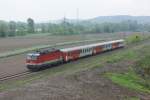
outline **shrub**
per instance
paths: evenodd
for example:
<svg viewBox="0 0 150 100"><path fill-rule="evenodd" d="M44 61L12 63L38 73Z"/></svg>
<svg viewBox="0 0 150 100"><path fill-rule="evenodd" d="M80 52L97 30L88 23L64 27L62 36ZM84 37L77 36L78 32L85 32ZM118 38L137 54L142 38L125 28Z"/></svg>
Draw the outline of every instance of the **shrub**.
<svg viewBox="0 0 150 100"><path fill-rule="evenodd" d="M130 36L129 36L126 41L128 42L126 43L135 43L140 41L143 40L143 36L140 34L134 34Z"/></svg>
<svg viewBox="0 0 150 100"><path fill-rule="evenodd" d="M146 77L150 77L150 55L148 55L146 56L138 61L137 60L136 66L138 73L140 73L141 76Z"/></svg>

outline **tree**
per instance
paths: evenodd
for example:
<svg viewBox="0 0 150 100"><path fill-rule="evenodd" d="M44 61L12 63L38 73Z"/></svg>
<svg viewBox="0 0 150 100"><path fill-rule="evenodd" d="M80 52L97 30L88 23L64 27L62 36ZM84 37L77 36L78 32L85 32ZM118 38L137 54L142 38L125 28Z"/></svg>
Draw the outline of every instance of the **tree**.
<svg viewBox="0 0 150 100"><path fill-rule="evenodd" d="M27 32L27 24L23 22L17 22L16 25L16 35L21 35L21 36L26 34Z"/></svg>
<svg viewBox="0 0 150 100"><path fill-rule="evenodd" d="M8 33L8 26L7 22L1 20L0 23L0 37L6 37Z"/></svg>
<svg viewBox="0 0 150 100"><path fill-rule="evenodd" d="M34 20L30 18L27 19L28 31L30 33L34 33L35 32L34 25Z"/></svg>
<svg viewBox="0 0 150 100"><path fill-rule="evenodd" d="M46 33L48 29L46 24L41 24L41 29L42 33Z"/></svg>
<svg viewBox="0 0 150 100"><path fill-rule="evenodd" d="M10 21L9 24L9 32L8 36L15 36L16 32L16 22L12 21Z"/></svg>

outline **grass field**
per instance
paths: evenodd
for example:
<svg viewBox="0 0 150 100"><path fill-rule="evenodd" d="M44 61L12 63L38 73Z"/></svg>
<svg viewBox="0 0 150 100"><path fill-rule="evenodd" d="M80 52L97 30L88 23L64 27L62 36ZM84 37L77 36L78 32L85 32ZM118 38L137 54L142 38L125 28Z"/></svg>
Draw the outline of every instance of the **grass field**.
<svg viewBox="0 0 150 100"><path fill-rule="evenodd" d="M30 48L38 46L49 45L53 45L57 43L71 42L76 41L88 40L91 39L91 40L96 39L105 39L110 38L114 39L111 37L117 38L121 37L121 34L115 33L117 34L113 33L115 34L104 35L106 34L97 34L89 35L91 34L83 35L62 35L62 36L46 34L47 35L43 34L44 35L40 34L33 35L18 37L4 38L0 38L0 53L2 53L18 50L23 49Z"/></svg>

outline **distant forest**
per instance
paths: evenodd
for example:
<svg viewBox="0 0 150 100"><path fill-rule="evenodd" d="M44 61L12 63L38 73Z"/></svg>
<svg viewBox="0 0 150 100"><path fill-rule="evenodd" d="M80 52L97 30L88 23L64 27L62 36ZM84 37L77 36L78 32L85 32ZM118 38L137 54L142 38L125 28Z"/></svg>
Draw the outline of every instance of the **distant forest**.
<svg viewBox="0 0 150 100"><path fill-rule="evenodd" d="M104 18L106 17L97 18L89 20L74 20L64 19L56 23L57 22L49 23L51 22L43 23L35 23L34 19L30 18L27 19L27 22L18 22L12 21L8 22L1 20L0 21L0 37L6 37L21 36L29 34L43 33L49 33L61 35L74 34L80 34L84 33L85 34L92 33L90 34L95 33L99 34L101 33L105 33L124 32L150 32L150 22L146 23L147 22L141 23L137 20L132 19L128 19L120 20L120 19L125 17L118 17L118 20L120 21L115 21L114 22L113 17ZM114 19L117 20L117 18ZM103 20L105 19L106 21ZM110 20L107 20L108 19Z"/></svg>

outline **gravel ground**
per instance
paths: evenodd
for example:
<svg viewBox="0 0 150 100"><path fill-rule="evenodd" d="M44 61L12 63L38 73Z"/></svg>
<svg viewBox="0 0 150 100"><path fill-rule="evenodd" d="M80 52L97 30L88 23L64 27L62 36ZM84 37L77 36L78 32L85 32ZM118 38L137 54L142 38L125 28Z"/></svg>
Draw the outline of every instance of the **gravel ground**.
<svg viewBox="0 0 150 100"><path fill-rule="evenodd" d="M127 71L129 65L132 65L129 63L125 62L121 62L117 64L109 65L109 64L104 67L101 67L88 70L80 72L70 75L65 76L65 75L60 76L56 76L50 77L46 79L34 82L33 84L17 89L12 90L7 92L4 92L0 94L0 100L124 100L125 97L134 97L134 96L138 97L142 100L149 100L150 96L149 94L138 93L119 86L113 83L109 80L104 77L103 74L106 72L114 72Z"/></svg>

